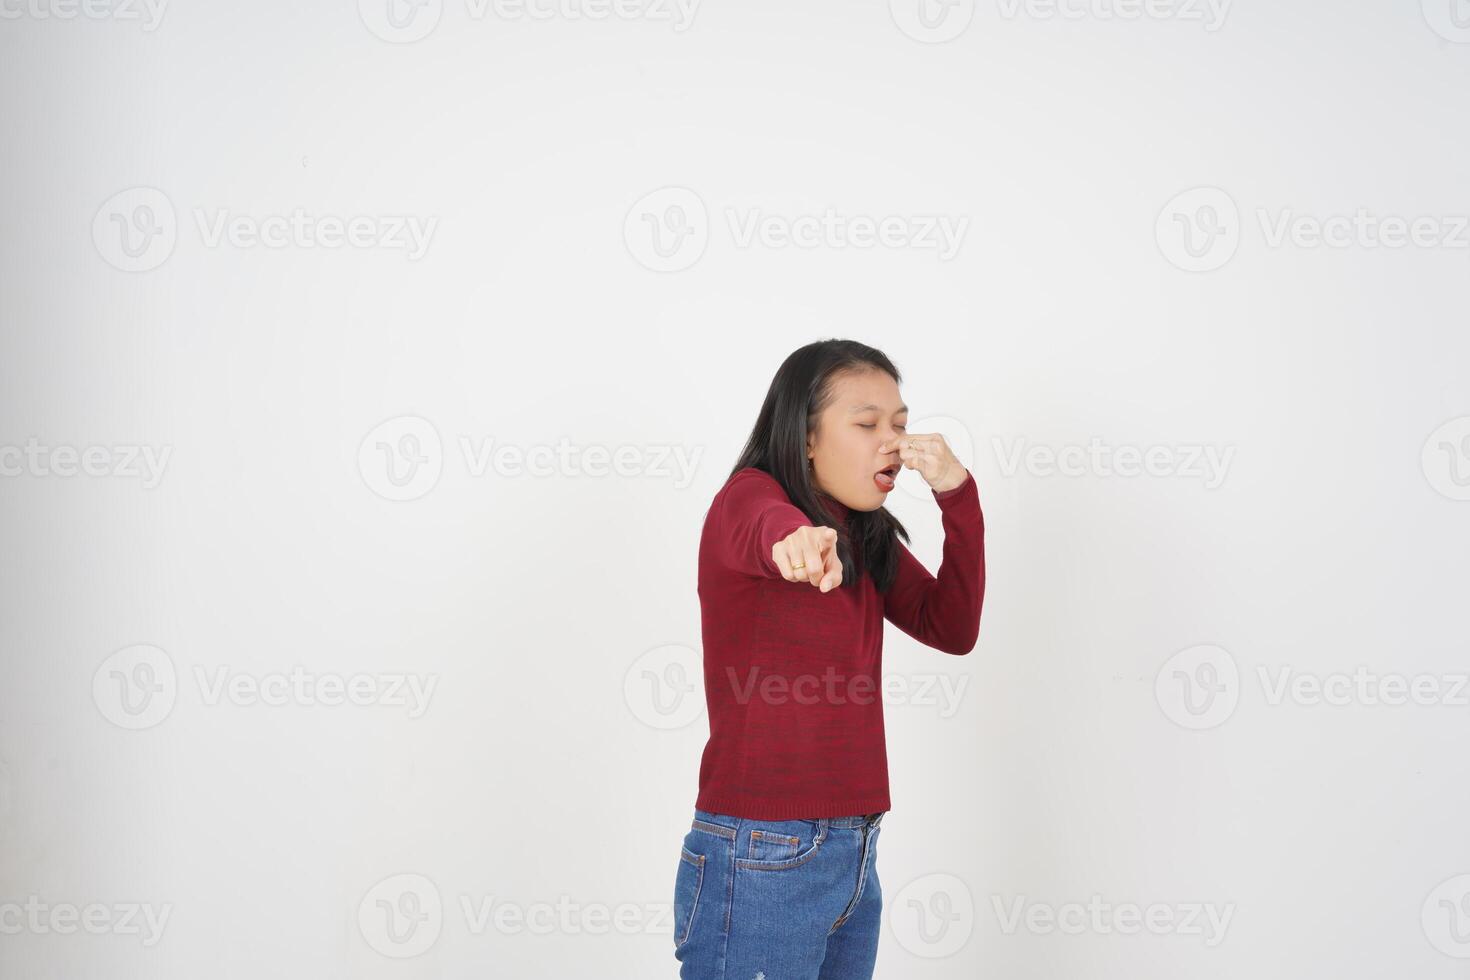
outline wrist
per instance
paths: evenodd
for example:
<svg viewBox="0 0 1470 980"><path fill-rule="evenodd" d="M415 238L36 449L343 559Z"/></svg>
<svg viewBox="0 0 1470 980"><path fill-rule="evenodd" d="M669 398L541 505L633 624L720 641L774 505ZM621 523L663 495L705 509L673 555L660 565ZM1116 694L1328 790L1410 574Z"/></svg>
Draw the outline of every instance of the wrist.
<svg viewBox="0 0 1470 980"><path fill-rule="evenodd" d="M938 495L945 495L953 493L957 491L966 485L972 477L968 470L962 467L959 476L948 483L932 487L933 492Z"/></svg>

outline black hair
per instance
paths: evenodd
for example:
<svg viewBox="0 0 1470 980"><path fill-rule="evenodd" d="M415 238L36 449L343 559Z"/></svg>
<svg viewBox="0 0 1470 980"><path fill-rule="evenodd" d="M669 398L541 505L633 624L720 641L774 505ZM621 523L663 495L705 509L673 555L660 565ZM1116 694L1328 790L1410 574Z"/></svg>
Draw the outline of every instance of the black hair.
<svg viewBox="0 0 1470 980"><path fill-rule="evenodd" d="M817 526L832 526L839 531L837 554L842 564L843 587L855 587L863 573L870 574L878 591L886 593L896 574L898 562L897 539L911 540L904 526L884 506L872 511L850 510L846 530L813 485L811 465L806 453L808 435L832 397L835 377L845 371L881 370L900 383L900 372L882 351L854 340L828 339L810 343L792 352L776 371L749 437L730 475L750 466L766 472L780 484L792 503Z"/></svg>

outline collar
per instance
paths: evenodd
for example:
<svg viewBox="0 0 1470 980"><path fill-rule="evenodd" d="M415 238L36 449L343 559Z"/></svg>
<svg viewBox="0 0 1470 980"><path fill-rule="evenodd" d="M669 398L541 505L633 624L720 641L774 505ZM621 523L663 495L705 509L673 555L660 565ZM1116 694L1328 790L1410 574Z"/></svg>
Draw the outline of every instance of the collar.
<svg viewBox="0 0 1470 980"><path fill-rule="evenodd" d="M818 497L836 516L839 521L845 526L851 514L851 509L834 497L828 495L818 490L817 492Z"/></svg>

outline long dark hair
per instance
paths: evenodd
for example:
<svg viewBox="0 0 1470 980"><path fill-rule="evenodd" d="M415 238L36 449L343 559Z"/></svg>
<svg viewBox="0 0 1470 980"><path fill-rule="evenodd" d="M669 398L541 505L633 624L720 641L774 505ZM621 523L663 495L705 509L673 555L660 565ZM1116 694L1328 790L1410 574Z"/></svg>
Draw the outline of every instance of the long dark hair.
<svg viewBox="0 0 1470 980"><path fill-rule="evenodd" d="M842 563L843 587L855 587L863 573L870 574L878 592L886 592L895 577L898 559L897 538L909 542L907 529L884 507L870 512L851 510L846 530L813 486L810 465L806 452L808 435L832 397L834 376L847 370L882 370L901 383L900 372L882 351L859 342L840 338L816 341L792 352L776 372L750 435L730 475L752 466L773 476L790 499L816 526L829 526L838 529L837 554Z"/></svg>

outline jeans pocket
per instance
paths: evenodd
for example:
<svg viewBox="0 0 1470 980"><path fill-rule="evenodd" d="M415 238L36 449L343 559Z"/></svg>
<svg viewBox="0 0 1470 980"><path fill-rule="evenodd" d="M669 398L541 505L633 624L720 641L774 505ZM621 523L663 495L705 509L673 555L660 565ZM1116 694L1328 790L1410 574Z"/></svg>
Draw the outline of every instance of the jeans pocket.
<svg viewBox="0 0 1470 980"><path fill-rule="evenodd" d="M675 882L673 907L674 927L674 945L678 947L687 941L691 932L703 883L706 858L689 850L687 846L681 846L681 854Z"/></svg>
<svg viewBox="0 0 1470 980"><path fill-rule="evenodd" d="M737 856L733 867L738 871L786 871L802 866L816 856L825 838L825 828L802 821L786 821L774 828L752 829L746 856ZM796 836L787 832L794 829L800 831ZM804 825L811 829L799 830Z"/></svg>
<svg viewBox="0 0 1470 980"><path fill-rule="evenodd" d="M749 843L746 856L749 860L764 861L782 861L797 855L801 842L799 836L769 830L753 829L750 833Z"/></svg>

